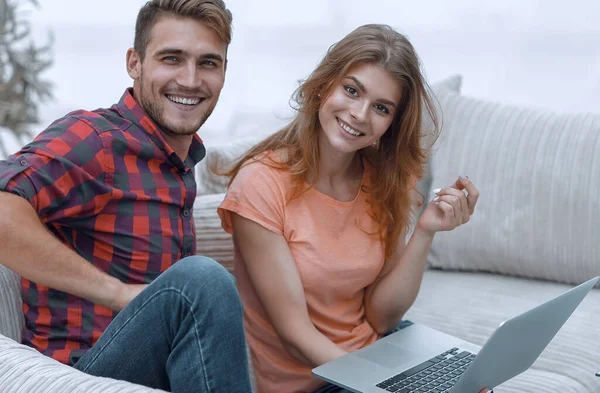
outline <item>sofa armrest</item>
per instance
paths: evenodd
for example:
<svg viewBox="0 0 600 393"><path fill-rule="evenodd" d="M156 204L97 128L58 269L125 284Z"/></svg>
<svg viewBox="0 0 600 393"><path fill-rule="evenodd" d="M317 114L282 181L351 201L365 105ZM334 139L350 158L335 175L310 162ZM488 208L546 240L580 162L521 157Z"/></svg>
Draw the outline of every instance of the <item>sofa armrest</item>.
<svg viewBox="0 0 600 393"><path fill-rule="evenodd" d="M197 254L211 258L223 265L228 271L233 272L233 245L232 236L224 231L221 225L221 221L217 213L217 209L225 197L225 193L204 195L196 197L194 204L193 213L196 231L196 238Z"/></svg>
<svg viewBox="0 0 600 393"><path fill-rule="evenodd" d="M4 266L0 265L0 334L8 337L14 340L20 341L22 328L24 323L24 318L22 309L21 286L20 277L15 273Z"/></svg>
<svg viewBox="0 0 600 393"><path fill-rule="evenodd" d="M0 334L0 392L57 393L145 393L165 391L153 389L123 381L93 376L84 373L71 367L67 366L41 354L32 348L22 345Z"/></svg>

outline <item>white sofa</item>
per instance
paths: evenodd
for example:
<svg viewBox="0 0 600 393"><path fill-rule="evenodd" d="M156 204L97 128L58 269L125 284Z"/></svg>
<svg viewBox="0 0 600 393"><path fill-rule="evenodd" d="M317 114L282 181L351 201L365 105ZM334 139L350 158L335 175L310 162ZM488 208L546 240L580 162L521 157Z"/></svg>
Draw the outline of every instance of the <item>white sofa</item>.
<svg viewBox="0 0 600 393"><path fill-rule="evenodd" d="M500 323L600 273L600 157L600 114L556 114L534 109L507 106L460 95L461 77L454 77L433 86L445 121L442 135L433 149L430 173L419 186L431 198L430 190L453 182L459 173L467 174L480 189L481 199L470 223L452 232L436 234L419 298L405 317L481 345ZM600 289L593 289L530 370L494 389L496 393L530 393L537 392L600 393L600 378L593 376L600 368ZM87 376L44 357L14 341L19 339L22 320L18 278L0 265L0 392L144 392L153 390L123 382ZM227 180L213 174L211 170L222 168L257 139L252 138L223 146L209 147L207 157L197 169L200 190L195 205L198 254L207 255L232 268L232 239L221 229L216 209L223 197Z"/></svg>
<svg viewBox="0 0 600 393"><path fill-rule="evenodd" d="M418 299L405 317L481 345L501 322L533 307L600 273L600 114L559 114L537 109L508 106L464 96L460 93L461 77L455 76L433 85L443 117L442 133L432 150L431 166L426 177L419 186L423 193L433 199L432 189L453 183L459 173L468 175L482 192L475 214L469 223L451 232L437 234L429 258L429 264ZM531 369L495 389L496 393L562 392L600 393L600 378L594 376L600 368L600 288L592 290ZM215 211L223 197L228 179L215 175L258 139L249 138L226 145L213 146L197 170L202 194L196 201L196 215L203 218L198 221L198 252L215 257L231 269L231 238L221 230Z"/></svg>
<svg viewBox="0 0 600 393"><path fill-rule="evenodd" d="M32 348L19 344L24 320L21 308L21 302L20 279L15 273L0 265L0 392L5 393L147 393L164 391L152 389L127 382L87 375L75 369L58 362L41 354Z"/></svg>

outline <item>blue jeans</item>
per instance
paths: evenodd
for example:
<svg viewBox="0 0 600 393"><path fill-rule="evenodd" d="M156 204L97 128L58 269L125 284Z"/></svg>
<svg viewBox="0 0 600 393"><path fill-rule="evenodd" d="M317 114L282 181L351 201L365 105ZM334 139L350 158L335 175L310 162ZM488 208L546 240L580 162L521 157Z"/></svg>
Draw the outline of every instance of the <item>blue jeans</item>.
<svg viewBox="0 0 600 393"><path fill-rule="evenodd" d="M73 366L88 374L116 379L174 392L212 392L247 393L251 391L242 318L242 307L233 278L220 264L208 258L196 256L180 260L158 277L118 314L94 346Z"/></svg>

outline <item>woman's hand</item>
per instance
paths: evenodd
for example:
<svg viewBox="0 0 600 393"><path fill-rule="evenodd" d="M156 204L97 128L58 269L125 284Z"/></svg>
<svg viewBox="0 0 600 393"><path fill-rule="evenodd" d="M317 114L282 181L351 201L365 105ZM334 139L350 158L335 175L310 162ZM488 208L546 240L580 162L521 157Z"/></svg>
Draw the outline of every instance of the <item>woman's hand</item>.
<svg viewBox="0 0 600 393"><path fill-rule="evenodd" d="M454 184L450 186L436 191L437 197L428 203L419 220L417 225L418 229L424 230L432 235L436 232L441 231L448 231L468 222L473 213L479 196L479 192L468 177L460 176Z"/></svg>

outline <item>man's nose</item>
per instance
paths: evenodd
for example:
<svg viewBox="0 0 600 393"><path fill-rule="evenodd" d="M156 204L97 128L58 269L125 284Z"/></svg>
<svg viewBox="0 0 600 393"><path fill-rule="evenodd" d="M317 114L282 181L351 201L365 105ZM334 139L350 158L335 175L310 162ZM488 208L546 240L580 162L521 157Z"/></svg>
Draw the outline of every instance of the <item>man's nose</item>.
<svg viewBox="0 0 600 393"><path fill-rule="evenodd" d="M194 62L189 62L183 67L181 67L180 71L177 77L177 82L180 86L188 88L198 88L202 83L202 79L201 74L199 69Z"/></svg>

